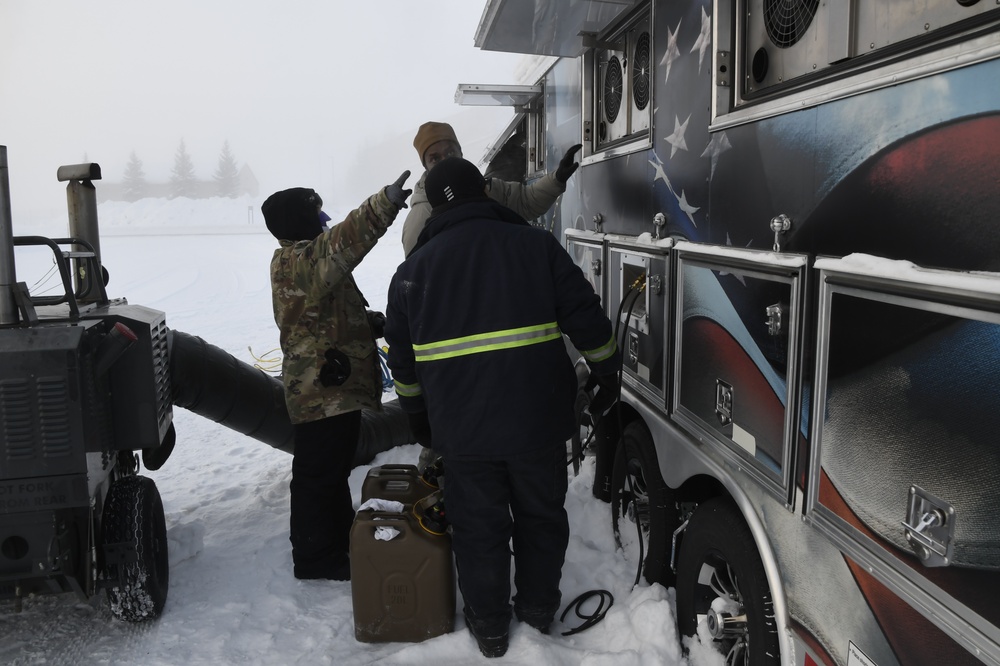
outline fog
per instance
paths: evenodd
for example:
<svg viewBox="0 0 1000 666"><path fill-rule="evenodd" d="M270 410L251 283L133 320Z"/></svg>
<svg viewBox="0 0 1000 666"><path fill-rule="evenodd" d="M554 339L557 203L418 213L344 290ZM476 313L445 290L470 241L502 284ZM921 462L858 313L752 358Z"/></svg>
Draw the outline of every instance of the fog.
<svg viewBox="0 0 1000 666"><path fill-rule="evenodd" d="M147 182L169 182L176 153L182 140L198 179L211 180L226 141L239 167L248 166L257 178L261 200L273 191L294 186L314 187L327 201L348 199L337 207L350 207L409 168L417 178L421 169L411 142L417 126L428 119L454 123L467 157L477 162L513 116L511 108L461 107L453 98L459 83L505 84L530 82L532 63L520 55L481 51L473 42L486 3L480 0L284 0L280 3L269 0L93 0L3 0L0 4L0 145L7 145L14 233L26 226L66 225L65 184L56 181L57 166L87 162L100 163L104 183L121 183L132 152L140 160Z"/></svg>

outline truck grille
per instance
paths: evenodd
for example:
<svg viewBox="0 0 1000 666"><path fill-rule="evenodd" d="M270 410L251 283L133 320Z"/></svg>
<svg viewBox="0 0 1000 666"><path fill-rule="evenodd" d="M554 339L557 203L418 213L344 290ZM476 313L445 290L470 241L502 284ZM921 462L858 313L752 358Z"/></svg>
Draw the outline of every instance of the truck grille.
<svg viewBox="0 0 1000 666"><path fill-rule="evenodd" d="M0 381L0 431L3 435L5 461L9 463L40 458L59 458L69 456L71 452L70 419L67 411L68 395L66 378L50 377L35 379L10 379ZM31 408L37 404L37 412Z"/></svg>

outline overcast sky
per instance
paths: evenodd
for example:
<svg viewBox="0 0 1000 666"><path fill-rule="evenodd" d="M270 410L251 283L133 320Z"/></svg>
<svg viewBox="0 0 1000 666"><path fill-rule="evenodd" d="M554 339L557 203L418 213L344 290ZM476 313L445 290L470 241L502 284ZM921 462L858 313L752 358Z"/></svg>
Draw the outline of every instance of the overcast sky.
<svg viewBox="0 0 1000 666"><path fill-rule="evenodd" d="M249 164L260 182L262 195L291 186L311 186L327 197L364 197L409 167L417 177L420 167L410 142L418 125L426 120L482 119L484 129L475 136L461 136L469 158L478 161L484 149L481 134L495 138L513 115L510 109L468 108L453 102L458 83L521 84L526 61L519 55L481 51L473 43L486 0L91 0L0 0L0 145L7 145L15 235L21 215L27 225L53 210L65 212L65 185L55 181L57 166L87 161L101 164L104 181L120 182L132 150L142 162L148 181L168 181L178 145L183 139L199 178L212 178L224 141L228 141L238 164ZM386 154L385 145L400 145L398 154Z"/></svg>

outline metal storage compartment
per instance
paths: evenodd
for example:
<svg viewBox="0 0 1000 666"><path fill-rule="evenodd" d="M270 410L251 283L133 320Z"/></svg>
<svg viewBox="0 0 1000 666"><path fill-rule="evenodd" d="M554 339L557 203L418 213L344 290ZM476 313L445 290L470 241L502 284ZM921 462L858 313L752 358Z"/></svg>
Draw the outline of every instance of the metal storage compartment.
<svg viewBox="0 0 1000 666"><path fill-rule="evenodd" d="M798 440L803 437L797 388L803 333L801 323L807 259L802 256L680 242L675 247L676 279L673 418L702 442L716 447L726 457L748 469L753 477L790 505L793 456Z"/></svg>
<svg viewBox="0 0 1000 666"><path fill-rule="evenodd" d="M667 394L668 349L667 340L670 285L670 257L671 239L652 241L620 236L608 236L608 310L616 329L623 360L623 382L664 410Z"/></svg>

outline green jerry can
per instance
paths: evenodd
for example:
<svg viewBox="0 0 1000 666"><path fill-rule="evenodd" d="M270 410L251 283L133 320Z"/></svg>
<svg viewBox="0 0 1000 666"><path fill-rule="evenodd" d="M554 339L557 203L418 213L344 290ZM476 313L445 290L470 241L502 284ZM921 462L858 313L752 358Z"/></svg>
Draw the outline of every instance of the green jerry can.
<svg viewBox="0 0 1000 666"><path fill-rule="evenodd" d="M362 503L369 499L374 498L397 501L407 505L412 504L432 493L437 489L436 485L431 485L434 479L429 483L418 471L416 465L402 464L387 464L370 469L363 483L361 491L361 499Z"/></svg>
<svg viewBox="0 0 1000 666"><path fill-rule="evenodd" d="M398 512L366 510L358 512L352 527L350 544L352 596L356 639L362 642L419 642L454 630L456 603L455 575L451 547L451 538L443 520L439 491ZM386 541L375 537L381 528L392 528L381 532L396 530L396 534Z"/></svg>

